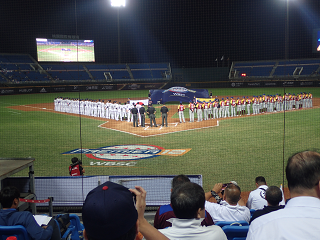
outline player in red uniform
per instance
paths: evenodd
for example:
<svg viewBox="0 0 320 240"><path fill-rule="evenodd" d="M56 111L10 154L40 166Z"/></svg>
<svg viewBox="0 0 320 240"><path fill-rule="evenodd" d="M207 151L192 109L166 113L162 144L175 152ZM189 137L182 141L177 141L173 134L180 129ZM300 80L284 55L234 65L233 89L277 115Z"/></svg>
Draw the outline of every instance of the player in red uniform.
<svg viewBox="0 0 320 240"><path fill-rule="evenodd" d="M184 112L185 108L184 106L181 101L179 107L178 105L178 110L180 123L182 123L182 120L185 124L185 122Z"/></svg>
<svg viewBox="0 0 320 240"><path fill-rule="evenodd" d="M194 115L195 105L190 99L189 104L189 120L190 122L194 122Z"/></svg>

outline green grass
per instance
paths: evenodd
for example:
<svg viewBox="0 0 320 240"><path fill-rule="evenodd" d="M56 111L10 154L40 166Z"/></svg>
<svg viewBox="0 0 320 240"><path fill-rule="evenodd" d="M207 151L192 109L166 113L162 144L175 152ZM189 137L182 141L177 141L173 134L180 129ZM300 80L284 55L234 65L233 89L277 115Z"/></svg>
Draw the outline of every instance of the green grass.
<svg viewBox="0 0 320 240"><path fill-rule="evenodd" d="M218 127L170 134L146 138L142 138L98 127L103 121L89 119L49 112L26 112L11 109L7 106L53 102L54 98L58 96L75 98L108 99L135 97L146 98L148 91L144 90L133 91L87 92L81 93L39 94L4 96L0 96L0 153L0 157L26 157L30 156L35 158L35 176L67 176L71 157L80 155L62 155L61 153L80 148L82 142L83 148L96 148L113 145L140 144L154 145L169 149L179 149L192 148L187 154L178 157L168 156L162 156L138 161L134 167L120 167L90 166L90 162L98 162L83 155L84 167L87 175L164 175L187 174L203 174L204 187L207 191L217 182L227 182L234 179L241 185L243 190L250 190L254 188L254 178L259 175L265 176L269 185L279 185L283 178L283 146L285 159L290 155L295 152L307 149L319 149L320 141L320 108L290 112L221 120ZM225 96L275 94L285 90L270 88L262 89L209 89L214 95ZM312 92L314 97L320 97L320 88L300 89L289 88L291 93L296 93L302 91ZM176 111L177 105L167 104L171 111Z"/></svg>

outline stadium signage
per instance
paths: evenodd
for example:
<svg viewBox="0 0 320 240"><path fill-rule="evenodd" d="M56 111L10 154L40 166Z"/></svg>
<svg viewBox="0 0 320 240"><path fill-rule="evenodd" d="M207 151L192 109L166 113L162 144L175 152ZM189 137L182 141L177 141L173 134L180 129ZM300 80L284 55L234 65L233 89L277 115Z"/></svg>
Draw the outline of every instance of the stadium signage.
<svg viewBox="0 0 320 240"><path fill-rule="evenodd" d="M89 158L101 161L134 161L151 158L158 157L162 155L175 156L180 156L186 153L192 149L165 149L161 147L152 145L142 145L136 144L134 145L120 145L108 146L95 149L75 149L61 154L85 154ZM95 164L98 165L100 164ZM111 164L106 164L109 165Z"/></svg>

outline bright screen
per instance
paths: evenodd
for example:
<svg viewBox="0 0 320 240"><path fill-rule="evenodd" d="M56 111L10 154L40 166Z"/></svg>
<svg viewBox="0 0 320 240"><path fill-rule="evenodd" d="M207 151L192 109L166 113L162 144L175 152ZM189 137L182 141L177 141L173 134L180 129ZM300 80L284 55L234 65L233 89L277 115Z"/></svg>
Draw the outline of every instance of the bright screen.
<svg viewBox="0 0 320 240"><path fill-rule="evenodd" d="M315 53L320 53L320 29L318 28L319 29L314 29L313 34L313 42L312 46L313 46L312 52Z"/></svg>
<svg viewBox="0 0 320 240"><path fill-rule="evenodd" d="M39 62L95 62L94 44L94 40L80 40L60 39L56 39L36 38L37 48L37 56Z"/></svg>

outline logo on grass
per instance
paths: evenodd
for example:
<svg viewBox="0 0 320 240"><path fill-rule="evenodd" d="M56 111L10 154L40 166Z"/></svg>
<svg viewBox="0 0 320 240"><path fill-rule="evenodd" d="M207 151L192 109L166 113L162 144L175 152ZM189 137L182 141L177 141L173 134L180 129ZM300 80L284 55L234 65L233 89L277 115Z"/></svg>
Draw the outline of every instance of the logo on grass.
<svg viewBox="0 0 320 240"><path fill-rule="evenodd" d="M61 154L79 154L83 153L89 158L102 161L132 161L145 159L157 157L162 155L173 156L180 156L186 153L192 149L165 149L161 147L152 145L116 145L112 146L108 146L95 149L75 149Z"/></svg>

